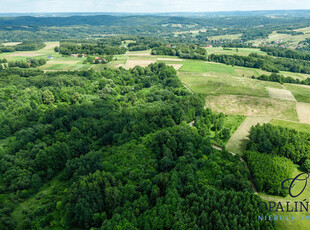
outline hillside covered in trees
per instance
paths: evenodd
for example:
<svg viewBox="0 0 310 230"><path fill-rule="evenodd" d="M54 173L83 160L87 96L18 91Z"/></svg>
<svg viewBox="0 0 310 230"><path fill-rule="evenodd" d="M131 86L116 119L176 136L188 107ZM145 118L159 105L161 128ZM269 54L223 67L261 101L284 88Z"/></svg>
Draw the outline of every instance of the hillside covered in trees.
<svg viewBox="0 0 310 230"><path fill-rule="evenodd" d="M43 73L34 69L19 70L11 68L0 71L1 81L0 96L1 100L0 147L1 197L0 229L13 229L17 226L24 229L68 228L141 229L274 229L273 222L261 222L257 221L259 197L253 194L249 180L249 173L239 159L226 152L221 153L211 147L210 131L221 116L204 109L204 100L198 95L192 95L181 84L174 69L163 64L152 64L146 68L136 67L130 70L120 69L97 72L92 71ZM16 215L20 206L34 198L35 205L28 205L20 215ZM200 121L193 127L187 124L193 120Z"/></svg>

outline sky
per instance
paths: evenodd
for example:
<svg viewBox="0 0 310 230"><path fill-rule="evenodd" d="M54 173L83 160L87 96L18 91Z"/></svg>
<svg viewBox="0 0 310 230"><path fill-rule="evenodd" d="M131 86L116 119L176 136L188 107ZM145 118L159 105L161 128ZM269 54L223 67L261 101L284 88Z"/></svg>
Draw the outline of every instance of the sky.
<svg viewBox="0 0 310 230"><path fill-rule="evenodd" d="M0 0L0 13L20 13L55 12L123 12L144 13L167 12L201 12L224 11L233 11L262 10L303 9L310 9L310 0Z"/></svg>

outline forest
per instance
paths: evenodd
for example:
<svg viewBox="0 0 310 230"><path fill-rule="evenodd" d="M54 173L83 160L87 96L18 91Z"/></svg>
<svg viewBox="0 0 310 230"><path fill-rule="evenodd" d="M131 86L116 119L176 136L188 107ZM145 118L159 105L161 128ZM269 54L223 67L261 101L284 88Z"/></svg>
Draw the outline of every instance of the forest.
<svg viewBox="0 0 310 230"><path fill-rule="evenodd" d="M41 190L42 186L53 180L57 180L58 185L50 195L43 195L36 200L41 204L32 207L26 211L27 218L22 221L23 229L54 227L70 228L75 227L85 228L98 227L105 229L117 228L146 229L171 229L210 228L215 226L219 229L274 229L274 222L261 222L257 221L259 197L253 194L249 181L249 175L242 162L237 158L226 152L221 153L212 148L209 132L222 116L203 109L204 101L199 95L191 95L180 83L173 68L162 63L143 68L138 66L130 70L120 69L107 69L101 72L87 71L57 72L44 73L33 70L22 70L24 75L19 74L18 69L10 68L0 71L1 81L1 110L0 137L5 144L1 146L1 208L0 229L13 229L17 224L11 216L15 207ZM200 121L192 128L187 124L193 120ZM234 212L229 211L227 205L233 208ZM220 132L225 127L217 128Z"/></svg>
<svg viewBox="0 0 310 230"><path fill-rule="evenodd" d="M85 43L79 44L75 43L63 42L60 43L60 47L55 47L55 51L56 51L64 55L81 54L88 54L109 55L124 54L127 50L126 48L122 47L121 48L119 42L114 42L114 44L110 44L106 42L103 41L96 44L90 43Z"/></svg>
<svg viewBox="0 0 310 230"><path fill-rule="evenodd" d="M182 45L178 46L170 45L166 45L168 46L162 46L154 48L151 50L152 55L162 55L177 56L181 58L190 59L207 60L207 56L206 55L207 53L205 49L198 47L194 45L186 46Z"/></svg>
<svg viewBox="0 0 310 230"><path fill-rule="evenodd" d="M310 61L310 53L308 52L304 52L296 50L289 49L278 47L261 47L260 49L265 52L267 52L267 54L272 56L289 58L296 59L305 60Z"/></svg>
<svg viewBox="0 0 310 230"><path fill-rule="evenodd" d="M293 161L294 163L302 165L307 159L310 159L310 135L306 133L299 132L295 130L281 127L273 126L269 124L259 125L251 127L251 129L249 137L250 141L248 144L248 149L250 150L257 151L263 153L273 154L285 157Z"/></svg>
<svg viewBox="0 0 310 230"><path fill-rule="evenodd" d="M294 168L294 164L298 164L303 171L310 172L310 134L299 132L293 129L285 128L268 124L264 124L262 125L258 124L251 128L249 138L250 140L247 146L248 151L246 152L245 157L248 164L256 186L259 191L275 195L287 196L288 192L287 190L283 190L281 184L286 179L291 178ZM267 170L269 174L265 174Z"/></svg>
<svg viewBox="0 0 310 230"><path fill-rule="evenodd" d="M274 229L279 226L273 221L258 221L258 216L271 216L271 211L259 212L259 202L275 199L272 195L286 197L289 191L281 188L282 181L291 177L297 171L310 172L310 134L270 124L259 125L255 117L243 111L247 106L261 117L274 116L284 123L286 117L297 119L298 98L290 104L282 100L262 95L270 85L278 85L297 94L288 87L302 88L300 94L307 92L307 88L288 84L310 85L310 78L294 78L283 72L310 74L310 41L307 30L310 25L310 18L300 18L310 12L285 12L273 18L265 13L224 12L212 16L208 13L194 14L177 14L133 15L127 14L93 15L49 14L41 16L0 17L0 72L0 229L162 229L219 229L223 230ZM285 105L289 104L282 114L261 114L265 107ZM255 122L248 136L232 138L241 134L239 128ZM228 104L216 106L217 100L222 104L221 98L233 98ZM293 43L282 41L277 36L293 37ZM287 122L292 126L305 124L294 121ZM230 140L235 141L231 146L238 151L229 149ZM231 111L225 114L221 111L222 107ZM257 68L271 73L265 74Z"/></svg>
<svg viewBox="0 0 310 230"><path fill-rule="evenodd" d="M281 157L270 154L262 153L254 151L247 151L245 154L245 158L249 166L252 177L253 175L255 185L258 191L268 193L268 194L285 196L288 195L288 190L284 190L281 185L283 180L287 179L292 177L292 174L294 170L294 165L292 161L284 157Z"/></svg>
<svg viewBox="0 0 310 230"><path fill-rule="evenodd" d="M230 55L222 54L211 54L208 56L208 60L213 62L217 62L234 66L234 65L239 66L254 68L258 68L264 70L277 73L280 71L287 71L301 73L305 73L310 74L310 69L309 62L302 60L293 60L285 58L275 58L267 56L260 55L252 52L249 56Z"/></svg>

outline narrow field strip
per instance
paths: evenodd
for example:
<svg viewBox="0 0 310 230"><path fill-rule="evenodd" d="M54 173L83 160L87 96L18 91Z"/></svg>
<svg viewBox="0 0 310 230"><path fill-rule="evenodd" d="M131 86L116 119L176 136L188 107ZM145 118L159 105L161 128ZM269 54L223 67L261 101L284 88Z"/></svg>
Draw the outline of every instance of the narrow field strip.
<svg viewBox="0 0 310 230"><path fill-rule="evenodd" d="M298 116L299 120L301 123L305 123L310 124L310 104L308 103L304 103L298 102L296 105L296 109Z"/></svg>
<svg viewBox="0 0 310 230"><path fill-rule="evenodd" d="M268 88L266 88L270 97L273 98L283 100L296 101L295 97L294 96L289 90L274 88L266 87Z"/></svg>
<svg viewBox="0 0 310 230"><path fill-rule="evenodd" d="M226 145L226 149L229 151L236 153L242 154L246 149L246 145L247 145L249 139L248 138L249 132L252 126L254 126L259 123L262 124L267 123L273 118L267 117L247 117L231 137Z"/></svg>

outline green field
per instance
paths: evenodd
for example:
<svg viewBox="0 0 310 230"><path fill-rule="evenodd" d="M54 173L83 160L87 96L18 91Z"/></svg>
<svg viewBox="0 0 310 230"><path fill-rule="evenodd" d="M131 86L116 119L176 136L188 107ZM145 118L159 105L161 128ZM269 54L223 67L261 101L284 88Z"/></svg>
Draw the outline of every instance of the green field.
<svg viewBox="0 0 310 230"><path fill-rule="evenodd" d="M310 103L310 86L303 85L291 84L284 84L285 88L290 91L294 95L295 99L299 102Z"/></svg>
<svg viewBox="0 0 310 230"><path fill-rule="evenodd" d="M282 127L294 129L300 132L303 132L310 133L310 124L306 124L297 122L288 121L276 119L272 119L270 123L271 124L276 126L280 126Z"/></svg>
<svg viewBox="0 0 310 230"><path fill-rule="evenodd" d="M200 61L188 61L180 68L178 75L182 82L192 89L194 92L199 93L206 95L245 95L261 97L268 97L268 93L266 87L278 88L281 89L282 87L280 83L262 81L251 79L250 76L258 76L264 72L260 70L242 67L234 67L222 64L202 62Z"/></svg>
<svg viewBox="0 0 310 230"><path fill-rule="evenodd" d="M261 124L266 123L271 119L267 117L247 117L241 124L236 131L229 140L227 144L226 145L226 149L231 152L241 154L246 150L246 146L248 142L248 135L251 127L259 123Z"/></svg>
<svg viewBox="0 0 310 230"><path fill-rule="evenodd" d="M228 114L235 114L249 116L259 116L275 118L284 119L292 121L299 121L298 116L296 110L296 102L290 101L281 100L270 98L259 97L245 96L237 95L239 96L231 95L222 95L218 96L207 96L206 100L207 106L211 108L214 112L222 112Z"/></svg>
<svg viewBox="0 0 310 230"><path fill-rule="evenodd" d="M92 66L89 64L83 64L83 60L85 60L85 58L66 57L54 51L54 47L59 46L59 42L45 42L46 46L42 49L35 51L19 51L7 53L2 53L0 54L0 58L5 58L9 61L22 60L24 60L28 58L47 58L47 57L52 55L53 59L48 59L47 63L39 68L43 70L50 71L65 70L63 71L70 70L86 70L90 68Z"/></svg>
<svg viewBox="0 0 310 230"><path fill-rule="evenodd" d="M35 51L19 51L6 53L2 53L0 54L0 58L5 58L10 61L17 60L23 60L27 58L46 58L51 55L52 56L55 58L53 59L62 58L62 55L54 51L54 47L59 46L59 42L45 42L46 46L42 49ZM72 60L72 57L67 57L69 58L65 60Z"/></svg>
<svg viewBox="0 0 310 230"><path fill-rule="evenodd" d="M253 42L255 46L256 45L259 45L263 43L264 42L273 42L280 41L283 43L285 43L292 47L296 47L300 41L304 41L306 38L310 38L310 34L309 27L305 27L307 28L303 28L295 30L296 31L300 31L305 33L302 35L295 35L287 34L277 33L277 31L273 31L268 37L268 38L263 40L259 39L251 41L249 42Z"/></svg>

